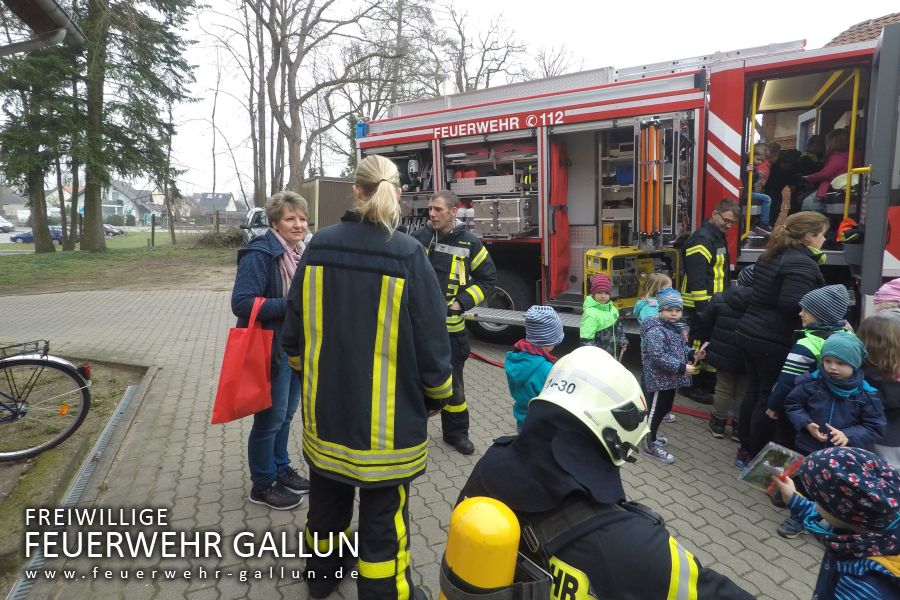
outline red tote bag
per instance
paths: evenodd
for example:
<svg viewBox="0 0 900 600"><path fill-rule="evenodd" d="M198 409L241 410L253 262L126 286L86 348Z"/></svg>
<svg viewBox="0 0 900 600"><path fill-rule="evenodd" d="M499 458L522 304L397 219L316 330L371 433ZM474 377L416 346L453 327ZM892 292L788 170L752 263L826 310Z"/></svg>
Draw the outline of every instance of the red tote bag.
<svg viewBox="0 0 900 600"><path fill-rule="evenodd" d="M212 415L211 424L221 424L253 414L271 407L271 352L274 332L262 328L256 318L265 298L256 297L247 328L230 328L228 336Z"/></svg>

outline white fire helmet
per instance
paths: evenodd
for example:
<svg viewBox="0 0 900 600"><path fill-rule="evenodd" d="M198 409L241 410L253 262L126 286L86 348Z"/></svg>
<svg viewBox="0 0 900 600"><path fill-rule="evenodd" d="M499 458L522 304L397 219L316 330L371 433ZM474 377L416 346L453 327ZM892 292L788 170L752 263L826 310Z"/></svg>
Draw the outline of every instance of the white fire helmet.
<svg viewBox="0 0 900 600"><path fill-rule="evenodd" d="M592 346L583 346L560 358L551 369L543 388L533 401L545 401L556 405L579 419L603 445L615 465L620 466L625 462L635 462L640 441L650 432L647 421L648 407L638 382L627 368L602 349Z"/></svg>

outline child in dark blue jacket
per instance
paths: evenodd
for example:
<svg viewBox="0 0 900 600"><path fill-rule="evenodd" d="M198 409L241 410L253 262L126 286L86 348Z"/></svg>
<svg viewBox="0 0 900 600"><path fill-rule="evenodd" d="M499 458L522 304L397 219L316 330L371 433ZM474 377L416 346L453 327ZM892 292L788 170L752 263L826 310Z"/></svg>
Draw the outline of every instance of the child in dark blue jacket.
<svg viewBox="0 0 900 600"><path fill-rule="evenodd" d="M643 366L643 379L648 394L650 434L647 438L647 452L649 456L667 464L674 463L674 458L664 447L668 441L657 433L664 415L672 408L676 389L691 386L691 376L699 369L692 362L696 353L689 347L676 323L682 318L683 302L681 294L672 288L665 288L657 294L658 316L647 318L641 323L641 355ZM702 360L705 356L705 351L697 351L696 360Z"/></svg>
<svg viewBox="0 0 900 600"><path fill-rule="evenodd" d="M556 345L564 339L563 327L560 318L554 309L549 306L536 305L529 308L525 313L526 338L515 343L513 351L507 352L504 366L511 395L514 400L513 413L517 423L517 430L521 432L530 400L539 394L543 388L548 374L556 359L551 353Z"/></svg>
<svg viewBox="0 0 900 600"><path fill-rule="evenodd" d="M785 402L785 411L796 431L795 445L798 451L807 454L823 448L834 446L850 446L868 449L885 434L886 422L884 411L877 390L865 381L861 367L866 351L862 343L854 334L838 333L829 337L822 348L820 369L799 379L794 389L789 393Z"/></svg>

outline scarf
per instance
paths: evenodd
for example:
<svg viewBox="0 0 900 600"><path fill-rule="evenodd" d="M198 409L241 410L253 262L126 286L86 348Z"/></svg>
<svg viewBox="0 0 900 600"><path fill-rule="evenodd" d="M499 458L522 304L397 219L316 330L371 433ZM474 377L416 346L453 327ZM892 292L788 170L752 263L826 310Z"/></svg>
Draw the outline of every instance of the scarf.
<svg viewBox="0 0 900 600"><path fill-rule="evenodd" d="M522 339L514 344L513 349L518 352L524 352L530 354L544 357L551 362L555 362L558 358L547 352L541 347L533 344L525 339Z"/></svg>
<svg viewBox="0 0 900 600"><path fill-rule="evenodd" d="M837 396L846 399L853 395L860 394L864 378L864 375L861 369L854 369L854 373L847 380L833 380L825 371L819 371L822 379L826 384L831 392Z"/></svg>
<svg viewBox="0 0 900 600"><path fill-rule="evenodd" d="M900 540L897 529L891 529L861 533L851 532L846 530L836 531L816 513L804 519L804 526L829 550L837 554L841 559L854 558L868 558L874 556L892 556L900 553Z"/></svg>
<svg viewBox="0 0 900 600"><path fill-rule="evenodd" d="M820 266L826 263L827 255L820 249L813 246L806 246L810 253L814 261Z"/></svg>
<svg viewBox="0 0 900 600"><path fill-rule="evenodd" d="M297 269L302 254L305 247L302 241L295 246L290 246L273 227L271 231L284 249L284 251L279 258L279 268L282 281L283 292L283 296L287 297L290 286Z"/></svg>

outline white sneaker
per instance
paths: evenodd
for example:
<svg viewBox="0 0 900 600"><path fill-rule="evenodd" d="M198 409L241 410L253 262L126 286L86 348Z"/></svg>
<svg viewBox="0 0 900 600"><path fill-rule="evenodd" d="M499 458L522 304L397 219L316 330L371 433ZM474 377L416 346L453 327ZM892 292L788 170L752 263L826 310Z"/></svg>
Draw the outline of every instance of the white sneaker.
<svg viewBox="0 0 900 600"><path fill-rule="evenodd" d="M673 464L675 460L673 455L667 452L659 442L651 443L648 440L647 449L647 453L650 457L660 461L666 464Z"/></svg>
<svg viewBox="0 0 900 600"><path fill-rule="evenodd" d="M674 413L670 412L668 412L662 419L663 424L664 423L673 423L676 421L676 417Z"/></svg>

